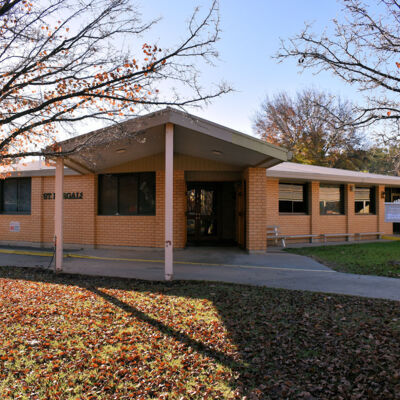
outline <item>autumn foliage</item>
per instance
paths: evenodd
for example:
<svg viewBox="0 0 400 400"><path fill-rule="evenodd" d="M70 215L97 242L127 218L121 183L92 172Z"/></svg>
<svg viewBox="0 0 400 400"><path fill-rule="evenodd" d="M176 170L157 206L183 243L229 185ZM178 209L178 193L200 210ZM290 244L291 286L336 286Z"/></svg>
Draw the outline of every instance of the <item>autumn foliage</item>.
<svg viewBox="0 0 400 400"><path fill-rule="evenodd" d="M398 302L217 283L191 282L162 283L106 278L62 276L30 269L1 267L0 275L0 398L7 399L180 399L364 399L385 400L399 398L400 331Z"/></svg>
<svg viewBox="0 0 400 400"><path fill-rule="evenodd" d="M216 56L213 46L219 35L217 1L212 2L209 10L202 14L197 9L189 21L187 38L173 48L163 49L158 45L146 43L142 37L156 21L141 22L139 13L129 0L62 0L52 1L6 0L0 7L0 165L4 167L27 155L56 155L63 152L58 146L44 148L54 143L60 128L74 131L75 123L89 118L104 120L107 124L136 115L145 108L163 105L183 106L209 100L230 90L226 85L218 85L213 92L205 92L200 86L195 62L207 61ZM161 88L166 83L177 85L177 95L169 91L163 94ZM179 95L179 89L184 89L185 95Z"/></svg>
<svg viewBox="0 0 400 400"><path fill-rule="evenodd" d="M351 125L353 118L353 111L351 103L327 92L311 89L306 89L298 92L295 96L291 96L284 92L279 93L263 102L254 120L254 130L262 138L269 142L285 147L293 152L293 161L306 164L317 165L355 170L362 170L366 167L367 149L362 132Z"/></svg>

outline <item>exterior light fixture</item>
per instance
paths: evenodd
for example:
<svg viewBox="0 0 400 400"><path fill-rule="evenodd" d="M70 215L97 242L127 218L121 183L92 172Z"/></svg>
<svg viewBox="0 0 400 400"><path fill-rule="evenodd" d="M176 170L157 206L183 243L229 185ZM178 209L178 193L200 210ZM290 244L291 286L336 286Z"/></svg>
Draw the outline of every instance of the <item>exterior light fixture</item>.
<svg viewBox="0 0 400 400"><path fill-rule="evenodd" d="M381 199L385 199L385 193L383 190L381 193Z"/></svg>
<svg viewBox="0 0 400 400"><path fill-rule="evenodd" d="M216 150L212 150L212 152L213 154L218 156L222 155L222 151Z"/></svg>
<svg viewBox="0 0 400 400"><path fill-rule="evenodd" d="M117 149L116 152L117 153L121 154L126 152L126 148L119 148L121 149Z"/></svg>

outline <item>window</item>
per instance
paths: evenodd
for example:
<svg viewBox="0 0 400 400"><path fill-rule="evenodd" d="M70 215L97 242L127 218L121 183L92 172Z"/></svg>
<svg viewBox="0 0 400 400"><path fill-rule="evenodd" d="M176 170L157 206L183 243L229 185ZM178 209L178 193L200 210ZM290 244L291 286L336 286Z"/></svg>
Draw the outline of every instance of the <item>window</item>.
<svg viewBox="0 0 400 400"><path fill-rule="evenodd" d="M355 214L375 214L375 187L355 187Z"/></svg>
<svg viewBox="0 0 400 400"><path fill-rule="evenodd" d="M144 173L120 174L115 174L99 175L99 184L98 197L99 203L98 211L99 215L155 215L155 172L146 172Z"/></svg>
<svg viewBox="0 0 400 400"><path fill-rule="evenodd" d="M320 215L335 215L344 214L344 190L343 185L320 185L319 195L320 199Z"/></svg>
<svg viewBox="0 0 400 400"><path fill-rule="evenodd" d="M279 183L279 213L302 213L304 214L308 212L307 201L307 184L295 184Z"/></svg>
<svg viewBox="0 0 400 400"><path fill-rule="evenodd" d="M11 179L0 180L0 212L4 214L30 214L31 210L31 178L9 178Z"/></svg>
<svg viewBox="0 0 400 400"><path fill-rule="evenodd" d="M385 190L385 202L392 202L400 200L400 188L388 187L386 187Z"/></svg>

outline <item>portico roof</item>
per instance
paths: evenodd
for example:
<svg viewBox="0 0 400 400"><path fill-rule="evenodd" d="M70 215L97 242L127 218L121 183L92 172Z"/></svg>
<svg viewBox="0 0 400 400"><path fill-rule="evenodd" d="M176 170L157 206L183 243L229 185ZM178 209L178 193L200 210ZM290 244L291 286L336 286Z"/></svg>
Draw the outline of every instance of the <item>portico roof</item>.
<svg viewBox="0 0 400 400"><path fill-rule="evenodd" d="M155 112L63 141L59 143L63 151L73 151L65 159L65 165L70 168L82 173L99 172L113 166L163 152L165 145L164 134L165 124L170 123L174 124L174 152L240 167L263 167L267 168L290 159L292 154L287 150L226 127L184 112L169 107L160 111Z"/></svg>

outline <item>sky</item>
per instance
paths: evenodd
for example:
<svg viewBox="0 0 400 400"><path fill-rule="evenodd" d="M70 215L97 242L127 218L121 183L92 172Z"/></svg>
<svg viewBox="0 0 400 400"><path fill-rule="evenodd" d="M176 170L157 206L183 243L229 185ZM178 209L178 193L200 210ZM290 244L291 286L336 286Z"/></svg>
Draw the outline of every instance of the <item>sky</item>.
<svg viewBox="0 0 400 400"><path fill-rule="evenodd" d="M271 96L283 90L294 96L296 91L311 87L327 91L354 101L359 101L361 97L354 88L350 87L328 73L315 75L312 71L300 72L295 59L278 64L272 57L280 47L280 39L289 38L302 30L305 21L314 23L314 32L320 32L341 12L341 5L334 0L287 0L283 1L269 0L220 0L221 37L216 46L219 53L219 58L214 67L202 69L202 83L212 89L213 84L225 80L236 90L215 100L211 104L200 109L187 109L194 114L248 134L253 134L252 121L256 112L267 95ZM160 21L146 36L146 42L154 41L165 47L177 42L185 37L187 22L196 6L200 6L204 12L209 7L211 0L138 0L136 4L140 7L144 20L161 17Z"/></svg>

